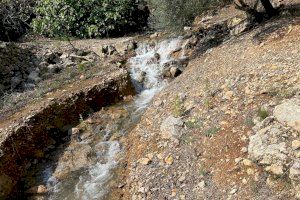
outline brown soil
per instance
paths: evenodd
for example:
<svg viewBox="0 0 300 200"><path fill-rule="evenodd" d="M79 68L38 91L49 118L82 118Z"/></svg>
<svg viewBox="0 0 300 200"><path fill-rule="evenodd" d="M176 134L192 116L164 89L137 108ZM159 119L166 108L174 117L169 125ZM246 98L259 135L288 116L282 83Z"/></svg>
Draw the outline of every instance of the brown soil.
<svg viewBox="0 0 300 200"><path fill-rule="evenodd" d="M300 19L294 18L272 20L247 33L231 39L223 44L210 50L203 55L198 56L190 62L188 69L157 96L146 112L139 125L129 135L128 144L127 185L125 186L123 199L256 199L293 199L289 184L281 180L276 186L270 187L266 182L265 176L260 167L255 164L249 167L245 166L241 163L236 163L236 158L247 159L247 152L241 151L243 147L247 147L248 139L252 133L251 129L252 125L246 123L248 116L255 117L259 114L257 110L263 105L271 102L278 103L283 99L289 98L299 90ZM162 140L160 134L160 125L165 118L173 113L174 102L177 96L183 93L186 97L183 103L185 107L191 109L189 113L183 116L184 121L197 117L202 124L201 128L185 128L187 136L191 138L188 142L181 140L179 145L175 145L171 142ZM136 162L140 158L146 157L148 153L171 155L176 158L171 166L162 165L155 161L147 166ZM202 194L197 194L197 186L203 179L205 183L204 190ZM182 182L178 182L181 172L185 173L186 179ZM205 136L214 127L218 128L209 137ZM194 154L198 156L196 160L190 156ZM144 188L149 188L143 193ZM158 176L166 173L166 176Z"/></svg>

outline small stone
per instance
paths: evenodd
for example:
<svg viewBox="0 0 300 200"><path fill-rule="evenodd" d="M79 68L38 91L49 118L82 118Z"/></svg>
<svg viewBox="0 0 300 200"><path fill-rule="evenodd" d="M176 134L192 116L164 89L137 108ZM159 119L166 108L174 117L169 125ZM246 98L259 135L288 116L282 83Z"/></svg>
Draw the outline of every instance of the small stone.
<svg viewBox="0 0 300 200"><path fill-rule="evenodd" d="M249 150L245 147L244 146L241 150L242 153L247 153L248 151Z"/></svg>
<svg viewBox="0 0 300 200"><path fill-rule="evenodd" d="M284 171L283 173L283 167L280 165L276 165L274 164L265 168L266 171L271 173L275 175L283 175Z"/></svg>
<svg viewBox="0 0 300 200"><path fill-rule="evenodd" d="M249 175L253 175L255 173L254 169L250 168L247 169L247 174Z"/></svg>
<svg viewBox="0 0 300 200"><path fill-rule="evenodd" d="M225 94L225 98L229 100L230 99L234 96L234 92L232 91L227 91Z"/></svg>
<svg viewBox="0 0 300 200"><path fill-rule="evenodd" d="M295 161L295 162L290 169L290 176L289 174L290 179L294 180L295 181L300 181L300 160L299 160Z"/></svg>
<svg viewBox="0 0 300 200"><path fill-rule="evenodd" d="M171 156L167 156L165 159L165 163L168 165L172 165L174 161L174 158Z"/></svg>
<svg viewBox="0 0 300 200"><path fill-rule="evenodd" d="M235 188L231 190L230 193L232 195L237 193L238 189L236 188Z"/></svg>
<svg viewBox="0 0 300 200"><path fill-rule="evenodd" d="M242 160L242 158L238 157L240 158L236 158L235 161L236 164L240 163Z"/></svg>
<svg viewBox="0 0 300 200"><path fill-rule="evenodd" d="M150 34L150 39L154 39L158 37L159 35L160 34L156 32L154 33L151 35Z"/></svg>
<svg viewBox="0 0 300 200"><path fill-rule="evenodd" d="M48 192L47 188L45 188L47 187L43 185L39 185L37 191L38 194L44 194Z"/></svg>
<svg viewBox="0 0 300 200"><path fill-rule="evenodd" d="M26 191L27 194L44 194L48 192L48 191L46 187L47 186L41 185L37 186L35 186L31 188Z"/></svg>
<svg viewBox="0 0 300 200"><path fill-rule="evenodd" d="M295 140L293 141L292 142L292 146L293 150L295 150L300 149L300 140Z"/></svg>
<svg viewBox="0 0 300 200"><path fill-rule="evenodd" d="M252 166L252 161L248 159L244 159L243 161L243 165L247 166L249 166L247 167Z"/></svg>
<svg viewBox="0 0 300 200"><path fill-rule="evenodd" d="M153 159L154 155L153 153L149 153L148 155L147 153L147 158L151 161Z"/></svg>
<svg viewBox="0 0 300 200"><path fill-rule="evenodd" d="M246 185L248 182L246 178L243 178L242 181L242 183Z"/></svg>
<svg viewBox="0 0 300 200"><path fill-rule="evenodd" d="M182 72L179 68L175 67L171 67L170 69L170 73L173 78L178 77Z"/></svg>
<svg viewBox="0 0 300 200"><path fill-rule="evenodd" d="M300 150L295 152L295 156L296 158L300 158Z"/></svg>
<svg viewBox="0 0 300 200"><path fill-rule="evenodd" d="M193 30L192 29L192 27L186 26L185 25L184 30L185 32Z"/></svg>
<svg viewBox="0 0 300 200"><path fill-rule="evenodd" d="M185 175L183 175L177 180L180 182L186 181L184 180L186 179Z"/></svg>
<svg viewBox="0 0 300 200"><path fill-rule="evenodd" d="M80 133L80 129L76 128L72 128L71 130L71 134L74 135L78 135Z"/></svg>
<svg viewBox="0 0 300 200"><path fill-rule="evenodd" d="M148 165L149 164L151 160L148 158L141 158L141 160L140 158L138 162L143 165Z"/></svg>

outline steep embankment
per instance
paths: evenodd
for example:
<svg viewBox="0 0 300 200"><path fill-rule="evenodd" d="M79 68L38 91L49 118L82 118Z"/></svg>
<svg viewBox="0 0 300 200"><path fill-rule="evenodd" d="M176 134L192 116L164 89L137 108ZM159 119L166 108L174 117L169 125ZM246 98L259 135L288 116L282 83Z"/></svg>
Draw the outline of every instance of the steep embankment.
<svg viewBox="0 0 300 200"><path fill-rule="evenodd" d="M123 190L125 199L292 199L300 198L299 183L300 179L299 142L299 120L300 64L300 31L299 18L294 17L287 19L278 19L270 21L247 33L234 37L191 61L186 71L159 94L155 98L138 125L130 134L128 140L128 165L126 186ZM292 99L285 103L280 105L285 99Z"/></svg>

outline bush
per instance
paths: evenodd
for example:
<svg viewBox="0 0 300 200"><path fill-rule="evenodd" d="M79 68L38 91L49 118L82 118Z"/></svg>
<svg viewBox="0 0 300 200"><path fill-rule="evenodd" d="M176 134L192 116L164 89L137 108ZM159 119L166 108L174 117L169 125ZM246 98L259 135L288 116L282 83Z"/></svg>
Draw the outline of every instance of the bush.
<svg viewBox="0 0 300 200"><path fill-rule="evenodd" d="M33 13L35 2L34 0L0 0L0 40L9 41L13 41L17 40L26 32L29 27L30 22L34 15Z"/></svg>
<svg viewBox="0 0 300 200"><path fill-rule="evenodd" d="M142 6L144 3L139 0L40 0L36 9L37 17L33 22L32 25L35 32L51 37L57 37L72 36L82 38L90 38L108 36L118 36L130 32L139 30L147 24L147 19L149 14L146 6Z"/></svg>
<svg viewBox="0 0 300 200"><path fill-rule="evenodd" d="M199 15L205 11L214 7L224 5L230 2L230 0L150 0L150 5L152 10L151 22L151 26L155 29L166 29L173 32L181 31L184 26L192 25L191 24L196 16Z"/></svg>

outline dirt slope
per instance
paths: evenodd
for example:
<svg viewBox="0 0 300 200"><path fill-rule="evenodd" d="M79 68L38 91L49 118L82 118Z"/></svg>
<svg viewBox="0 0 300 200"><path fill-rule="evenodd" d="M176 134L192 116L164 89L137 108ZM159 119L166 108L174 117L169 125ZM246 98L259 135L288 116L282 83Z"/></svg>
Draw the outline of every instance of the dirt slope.
<svg viewBox="0 0 300 200"><path fill-rule="evenodd" d="M266 171L266 166L252 159L248 152L249 138L256 133L253 127L273 114L273 109L285 99L297 98L300 88L299 72L300 66L300 17L290 19L275 19L247 33L233 38L191 61L186 71L159 94L155 98L139 124L130 135L128 142L128 167L123 199L290 199L295 199L299 193L299 182L290 179L292 171L288 171L290 164L285 165L284 171L275 175ZM299 132L288 126L289 133L286 137L286 145L291 146L291 140L299 140ZM292 157L291 162L296 162L300 158Z"/></svg>

